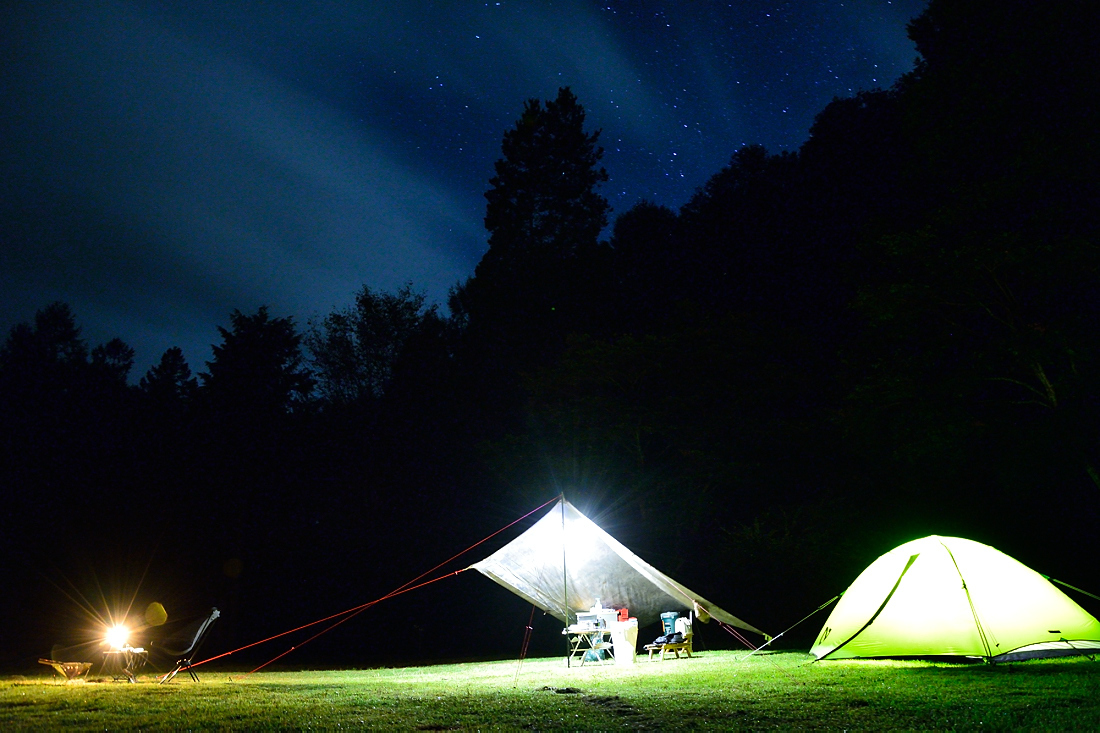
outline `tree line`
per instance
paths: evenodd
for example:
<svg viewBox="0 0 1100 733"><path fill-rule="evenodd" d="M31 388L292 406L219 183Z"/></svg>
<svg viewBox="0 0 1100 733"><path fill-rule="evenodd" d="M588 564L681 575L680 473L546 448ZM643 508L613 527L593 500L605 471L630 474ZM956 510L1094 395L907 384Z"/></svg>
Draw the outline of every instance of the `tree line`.
<svg viewBox="0 0 1100 733"><path fill-rule="evenodd" d="M559 491L602 512L607 529L667 573L736 607L738 615L774 630L844 588L875 555L923 534L954 534L988 542L1038 568L1098 586L1100 574L1070 547L1095 555L1100 469L1098 112L1088 93L1096 15L1084 2L934 1L907 28L919 54L915 68L891 86L832 101L817 117L803 146L792 154L744 146L677 211L644 200L610 221L598 131L587 131L582 103L565 87L552 101L529 100L504 140L486 195L487 252L470 278L453 289L445 312L409 285L392 294L364 286L347 307L305 324L269 312L231 313L204 371L196 375L176 348L133 385L133 351L118 339L89 350L70 307L56 302L13 330L0 348L0 471L14 491L8 504L9 552L76 552L88 530L136 513L157 519L125 533L125 543L160 542L182 576L218 577L217 592L244 606L272 594L299 598L277 614L300 619L311 601L362 600L363 584L389 589Z"/></svg>

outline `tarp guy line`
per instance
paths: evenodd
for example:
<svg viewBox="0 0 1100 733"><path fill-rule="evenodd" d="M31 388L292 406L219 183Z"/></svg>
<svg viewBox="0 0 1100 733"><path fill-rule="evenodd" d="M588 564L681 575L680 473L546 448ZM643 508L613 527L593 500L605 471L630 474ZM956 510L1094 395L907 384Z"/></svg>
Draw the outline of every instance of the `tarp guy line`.
<svg viewBox="0 0 1100 733"><path fill-rule="evenodd" d="M302 643L293 647L249 673L256 671L323 634L366 609L382 601L460 573L468 568L464 568L424 583L410 587L415 582L480 545L557 500L555 497L520 517L445 561L440 563L387 594L370 602L336 613L315 621L238 648L193 664L192 666L198 666L214 660L229 656L235 653L342 616L348 616Z"/></svg>

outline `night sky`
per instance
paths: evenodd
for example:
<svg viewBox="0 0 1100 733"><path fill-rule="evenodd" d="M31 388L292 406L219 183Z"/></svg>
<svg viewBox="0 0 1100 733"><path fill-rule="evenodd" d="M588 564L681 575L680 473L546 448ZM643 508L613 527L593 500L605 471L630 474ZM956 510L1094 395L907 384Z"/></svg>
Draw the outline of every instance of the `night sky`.
<svg viewBox="0 0 1100 733"><path fill-rule="evenodd" d="M299 325L349 303L362 285L393 292L407 282L442 305L449 288L471 275L486 247L483 198L504 131L514 125L527 98L551 99L563 85L571 87L588 112L588 130L601 129L612 218L643 199L678 208L744 144L762 143L770 152L799 149L816 114L834 98L889 85L912 68L916 53L904 27L927 3L916 0L793 0L789 2L464 2L57 2L34 0L0 3L0 324L2 335L55 299L70 303L91 346L118 336L136 349L135 381L171 346L180 346L194 370L203 370L230 312L269 305L274 316L294 316Z"/></svg>

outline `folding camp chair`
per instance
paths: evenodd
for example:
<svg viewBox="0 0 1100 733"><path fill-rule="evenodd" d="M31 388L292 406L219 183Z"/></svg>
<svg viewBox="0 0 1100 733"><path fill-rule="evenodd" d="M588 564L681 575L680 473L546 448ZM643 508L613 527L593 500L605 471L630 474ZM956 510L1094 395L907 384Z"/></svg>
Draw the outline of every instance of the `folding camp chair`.
<svg viewBox="0 0 1100 733"><path fill-rule="evenodd" d="M162 657L176 659L175 668L166 674L158 676L158 681L162 684L171 680L182 670L186 669L194 681L199 682L198 677L193 669L193 661L201 645L215 620L221 615L217 608L213 608L209 615L196 621L168 639L159 643L150 645L151 651Z"/></svg>

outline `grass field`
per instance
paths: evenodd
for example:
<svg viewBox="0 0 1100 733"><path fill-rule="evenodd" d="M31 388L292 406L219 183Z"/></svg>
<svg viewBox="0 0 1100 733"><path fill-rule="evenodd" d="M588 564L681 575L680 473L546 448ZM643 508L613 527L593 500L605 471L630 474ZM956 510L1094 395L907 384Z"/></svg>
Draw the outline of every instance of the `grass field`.
<svg viewBox="0 0 1100 733"><path fill-rule="evenodd" d="M708 651L688 659L651 661L639 656L637 665L566 667L562 658L398 668L328 671L233 672L214 664L199 667L200 684L183 675L167 685L158 685L150 674L131 685L92 675L85 681L67 682L44 666L42 676L0 678L0 730L353 729L400 730L633 730L803 728L880 730L887 729L1100 730L1100 661L1078 658L988 666L889 661L810 663L807 654L787 653L747 657L744 653Z"/></svg>

